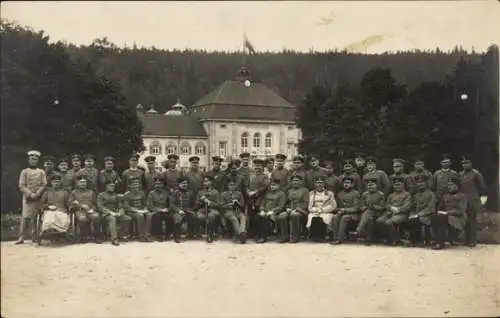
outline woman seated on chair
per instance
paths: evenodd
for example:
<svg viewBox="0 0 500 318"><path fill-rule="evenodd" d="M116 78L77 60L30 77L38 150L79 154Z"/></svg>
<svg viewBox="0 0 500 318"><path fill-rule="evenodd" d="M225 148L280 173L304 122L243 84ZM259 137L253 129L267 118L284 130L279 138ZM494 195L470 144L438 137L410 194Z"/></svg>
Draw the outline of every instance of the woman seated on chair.
<svg viewBox="0 0 500 318"><path fill-rule="evenodd" d="M66 190L62 188L62 176L57 173L51 176L51 186L46 189L41 198L41 203L43 207L42 225L36 230L39 230L39 236L46 234L53 234L68 233L70 226L70 218L68 214L68 202L69 194Z"/></svg>
<svg viewBox="0 0 500 318"><path fill-rule="evenodd" d="M325 184L325 180L321 175L315 179L315 189L310 192L309 199L309 204L308 208L309 212L306 226L309 231L309 237L314 241L324 241L325 239L327 227L331 222L333 217L333 212L337 206L333 192L326 189Z"/></svg>

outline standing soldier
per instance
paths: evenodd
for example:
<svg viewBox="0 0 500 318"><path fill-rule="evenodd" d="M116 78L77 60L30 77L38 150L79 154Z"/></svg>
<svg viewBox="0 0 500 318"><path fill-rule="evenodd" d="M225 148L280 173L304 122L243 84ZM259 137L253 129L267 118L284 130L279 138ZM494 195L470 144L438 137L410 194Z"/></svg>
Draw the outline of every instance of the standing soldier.
<svg viewBox="0 0 500 318"><path fill-rule="evenodd" d="M193 192L189 190L189 186L187 177L183 176L178 179L178 188L171 194L171 206L170 206L174 223L174 238L176 243L181 243L181 227L184 222L188 222L188 237L192 238L195 237L199 237L200 223L195 212L196 196Z"/></svg>
<svg viewBox="0 0 500 318"><path fill-rule="evenodd" d="M385 197L384 193L378 190L377 185L377 179L373 176L366 179L367 185L367 191L363 193L362 198L361 196L360 210L362 214L361 219L359 223L355 232L356 236L364 237L367 243L371 243L373 240L373 229L375 221L385 209Z"/></svg>
<svg viewBox="0 0 500 318"><path fill-rule="evenodd" d="M400 158L395 158L391 161L393 161L393 174L391 174L390 179L391 181L393 177L402 177L404 181L404 186L406 191L410 193L410 194L414 192L413 189L413 181L411 177L407 174L404 171L405 160ZM392 183L391 185L391 191L392 189Z"/></svg>
<svg viewBox="0 0 500 318"><path fill-rule="evenodd" d="M385 228L387 238L386 243L392 245L400 244L400 237L396 226L405 223L408 219L408 214L411 208L412 204L411 196L408 192L404 190L404 179L400 177L395 177L392 179L394 190L388 197L386 203L385 212L377 219L377 223Z"/></svg>
<svg viewBox="0 0 500 318"><path fill-rule="evenodd" d="M337 207L336 212L333 216L332 221L330 224L330 229L333 234L332 244L341 244L343 241L347 227L350 222L358 222L360 219L359 213L360 201L360 193L356 190L353 189L354 181L351 177L344 177L343 182L343 189L337 195Z"/></svg>
<svg viewBox="0 0 500 318"><path fill-rule="evenodd" d="M188 159L191 165L190 170L184 175L187 177L189 184L189 188L196 196L202 186L203 180L203 174L201 170L199 168L199 164L200 158L197 156L192 156Z"/></svg>
<svg viewBox="0 0 500 318"><path fill-rule="evenodd" d="M39 201L47 183L45 171L37 167L41 155L39 151L33 150L27 151L28 161L28 168L22 169L19 179L19 188L22 194L22 217L20 225L19 236L15 244L20 244L24 243L24 238L26 230L30 225L31 221L36 217L40 210L40 203ZM34 232L34 225L32 228L32 235ZM33 235L31 239L35 239Z"/></svg>
<svg viewBox="0 0 500 318"><path fill-rule="evenodd" d="M212 157L213 164L213 168L204 174L204 176L209 176L213 181L213 187L220 193L224 190L223 188L225 184L225 172L221 169L221 165L223 160L222 158L218 156L213 156L215 157Z"/></svg>
<svg viewBox="0 0 500 318"><path fill-rule="evenodd" d="M306 171L306 187L310 190L314 189L314 181L318 178L322 178L326 180L327 174L324 168L320 167L319 164L319 160L316 156L312 156L309 161L310 165L310 169Z"/></svg>
<svg viewBox="0 0 500 318"><path fill-rule="evenodd" d="M70 208L74 211L77 223L80 233L80 242L84 243L88 241L91 233L92 234L96 243L102 243L101 238L100 224L101 219L96 207L97 200L95 192L87 186L89 182L87 178L84 174L81 174L76 177L76 188L71 192L69 200Z"/></svg>
<svg viewBox="0 0 500 318"><path fill-rule="evenodd" d="M260 212L255 217L255 221L257 233L257 238L256 243L265 243L270 232L271 226L271 222L276 222L280 225L280 230L282 230L284 225L286 226L288 222L288 217L287 213L282 213L285 211L286 197L285 193L279 189L279 180L271 180L268 191L265 194L260 205ZM279 242L284 243L289 239L282 236Z"/></svg>
<svg viewBox="0 0 500 318"><path fill-rule="evenodd" d="M239 173L238 163L239 159L233 159L229 164L224 179L224 184L223 188L224 190L228 190L228 184L230 180L234 181L235 183L235 189L236 191L240 191L243 196L243 180Z"/></svg>
<svg viewBox="0 0 500 318"><path fill-rule="evenodd" d="M207 235L206 240L210 243L214 241L215 228L214 224L220 215L219 211L221 202L220 194L214 186L213 184L214 178L209 175L205 175L203 181L203 188L199 191L197 199L197 216L201 223L206 221L206 233Z"/></svg>
<svg viewBox="0 0 500 318"><path fill-rule="evenodd" d="M156 176L153 182L154 187L147 196L147 201L146 205L148 210L152 215L152 226L155 230L153 234L158 236L160 241L167 240L170 238L170 231L173 227L173 222L172 215L169 211L170 201L170 193L165 189L164 184L164 179L160 176ZM165 223L165 227L166 231L163 231L163 223Z"/></svg>
<svg viewBox="0 0 500 318"><path fill-rule="evenodd" d="M249 221L253 224L254 219L253 216L259 211L258 209L262 202L263 197L268 188L269 184L269 179L263 171L263 161L260 159L254 159L253 163L254 165L254 170L247 178L243 179L243 184L245 203L245 212Z"/></svg>
<svg viewBox="0 0 500 318"><path fill-rule="evenodd" d="M132 154L129 159L129 168L123 171L121 180L122 184L123 191L125 192L130 190L131 181L137 179L139 182L139 190L143 191L142 190L147 188L145 177L145 171L138 167L138 163L139 155L135 154Z"/></svg>
<svg viewBox="0 0 500 318"><path fill-rule="evenodd" d="M144 159L146 163L145 179L146 183L146 195L155 188L155 180L159 178L161 180L163 176L158 171L156 168L156 157L154 156L148 156ZM162 181L165 183L165 180Z"/></svg>
<svg viewBox="0 0 500 318"><path fill-rule="evenodd" d="M72 154L71 157L71 161L72 167L68 172L68 178L72 179L71 180L71 185L73 190L74 189L76 185L76 176L78 172L81 168L81 164L82 164L81 160L81 156L78 154Z"/></svg>
<svg viewBox="0 0 500 318"><path fill-rule="evenodd" d="M377 165L377 161L375 157L368 157L366 161L366 169L367 171L363 177L363 189L367 188L366 187L366 179L373 176L376 177L378 189L386 195L390 194L391 187L391 183L386 173L382 170L377 170L376 163Z"/></svg>
<svg viewBox="0 0 500 318"><path fill-rule="evenodd" d="M280 188L281 190L285 190L289 179L289 171L284 167L284 163L287 157L286 155L282 154L278 154L274 157L276 157L276 167L272 172L270 178L271 179L279 180L280 182Z"/></svg>
<svg viewBox="0 0 500 318"><path fill-rule="evenodd" d="M105 179L104 182L105 191L101 192L97 197L97 207L103 218L107 224L108 230L111 236L111 241L112 245L117 246L119 245L119 238L117 230L117 223L119 223L121 228L121 233L120 237L127 237L131 219L130 216L126 215L122 205L120 195L116 193L117 183L111 179Z"/></svg>
<svg viewBox="0 0 500 318"><path fill-rule="evenodd" d="M487 199L486 192L486 185L482 175L478 170L472 168L472 162L470 156L462 156L462 165L463 169L459 174L461 182L461 190L465 195L468 201L467 214L467 222L465 230L465 243L472 247L476 245L477 225L477 217L482 205L486 203Z"/></svg>
<svg viewBox="0 0 500 318"><path fill-rule="evenodd" d="M109 181L115 184L115 192L117 187L118 189L121 181L118 173L114 168L115 158L110 156L106 156L105 158L104 156L104 169L100 171L99 176L99 188L101 191L106 191L108 182Z"/></svg>
<svg viewBox="0 0 500 318"><path fill-rule="evenodd" d="M124 211L136 222L137 228L137 234L139 241L144 242L151 242L150 234L151 228L151 221L152 213L146 209L146 197L145 192L141 189L140 184L140 180L136 178L129 180L129 189L123 196Z"/></svg>
<svg viewBox="0 0 500 318"><path fill-rule="evenodd" d="M45 156L43 159L43 161L44 169L47 180L51 180L52 175L55 173L56 173L55 168L55 164L56 160L55 157L51 156ZM50 184L47 184L47 187L50 187Z"/></svg>
<svg viewBox="0 0 500 318"><path fill-rule="evenodd" d="M286 190L290 189L291 185L291 178L295 175L299 175L302 180L304 188L305 187L309 190L307 182L307 173L304 166L304 157L300 155L296 155L292 160L293 163L292 168L289 173L289 178L287 183Z"/></svg>
<svg viewBox="0 0 500 318"><path fill-rule="evenodd" d="M410 174L411 179L413 184L412 189L415 193L416 190L414 186L415 182L415 179L417 175L422 175L422 174L427 176L427 186L429 189L433 189L433 177L432 173L425 168L425 164L424 160L420 157L417 157L414 161L414 169Z"/></svg>
<svg viewBox="0 0 500 318"><path fill-rule="evenodd" d="M274 170L275 165L275 161L273 157L268 157L270 158L266 158L265 163L265 173L267 174L268 178L271 178L271 175Z"/></svg>
<svg viewBox="0 0 500 318"><path fill-rule="evenodd" d="M434 190L436 194L437 203L439 202L443 194L447 192L448 182L451 177L456 178L458 175L458 173L450 168L451 164L451 156L448 154L443 154L440 162L441 168L434 173L433 178L433 182Z"/></svg>
<svg viewBox="0 0 500 318"><path fill-rule="evenodd" d="M354 170L354 163L352 159L345 159L343 163L343 172L338 179L343 180L345 176L346 177L351 177L354 181L354 189L361 193L363 188L361 178L359 174Z"/></svg>
<svg viewBox="0 0 500 318"><path fill-rule="evenodd" d="M421 229L423 225L425 228L425 243L429 242L431 221L431 218L435 216L436 210L436 196L431 190L427 188L427 175L417 175L415 179L416 185L416 191L413 197L413 208L409 218L410 238L410 244L416 244L421 238Z"/></svg>
<svg viewBox="0 0 500 318"><path fill-rule="evenodd" d="M78 171L77 176L78 176L82 175L86 177L88 182L87 187L92 190L96 192L96 196L97 195L98 187L97 189L98 184L98 180L99 172L95 167L95 158L94 156L90 154L86 154L83 158L84 158L84 167Z"/></svg>
<svg viewBox="0 0 500 318"><path fill-rule="evenodd" d="M69 167L69 159L65 157L63 157L59 159L58 169L59 175L60 173L62 179L61 182L62 188L67 191L70 192L72 191L73 183L72 176L68 173Z"/></svg>
<svg viewBox="0 0 500 318"><path fill-rule="evenodd" d="M242 193L237 187L237 176L229 178L227 182L227 191L222 192L221 198L222 202L221 203L223 211L223 216L232 227L235 238L239 240L240 243L244 244L246 241L246 218L245 214L243 210L244 206Z"/></svg>
<svg viewBox="0 0 500 318"><path fill-rule="evenodd" d="M356 172L361 176L363 176L368 172L366 168L366 163L363 157L364 155L363 153L359 152L357 153L356 153L354 161L355 167L354 167Z"/></svg>
<svg viewBox="0 0 500 318"><path fill-rule="evenodd" d="M167 158L168 160L166 164L165 178L167 190L171 193L176 189L178 188L178 179L183 175L181 171L177 169L177 165L179 157L178 156L174 154L170 154Z"/></svg>
<svg viewBox="0 0 500 318"><path fill-rule="evenodd" d="M240 154L241 164L239 171L240 175L243 180L249 177L249 175L253 172L251 168L249 167L250 155L248 152L244 152Z"/></svg>
<svg viewBox="0 0 500 318"><path fill-rule="evenodd" d="M433 221L433 232L437 243L431 248L436 249L443 249L445 246L445 239L448 231L448 237L451 242L454 242L457 238L460 231L464 231L467 220L466 210L467 206L467 198L463 193L459 191L459 186L461 182L459 177L451 177L448 183L448 192L443 195L438 205L438 210Z"/></svg>
<svg viewBox="0 0 500 318"><path fill-rule="evenodd" d="M288 213L289 221L289 226L283 225L280 231L283 238L288 238L288 228L290 231L290 243L296 243L299 241L302 228L306 225L309 201L309 190L303 186L303 180L301 176L297 174L291 178L291 186L287 193L287 197L288 199L286 207L286 212Z"/></svg>

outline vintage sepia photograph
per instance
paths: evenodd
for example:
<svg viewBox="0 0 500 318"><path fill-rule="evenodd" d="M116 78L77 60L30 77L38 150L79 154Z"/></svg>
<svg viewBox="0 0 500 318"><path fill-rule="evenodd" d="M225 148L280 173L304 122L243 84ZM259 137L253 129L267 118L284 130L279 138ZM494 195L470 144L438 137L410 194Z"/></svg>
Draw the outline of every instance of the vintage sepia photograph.
<svg viewBox="0 0 500 318"><path fill-rule="evenodd" d="M499 0L429 1L2 1L0 22L1 60L1 317L491 317L500 316L499 86L500 4Z"/></svg>

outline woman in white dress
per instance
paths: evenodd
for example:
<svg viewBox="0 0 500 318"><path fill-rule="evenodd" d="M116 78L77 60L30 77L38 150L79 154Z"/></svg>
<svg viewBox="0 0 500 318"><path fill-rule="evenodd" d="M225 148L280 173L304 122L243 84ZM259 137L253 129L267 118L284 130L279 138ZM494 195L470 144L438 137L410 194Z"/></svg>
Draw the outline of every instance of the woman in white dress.
<svg viewBox="0 0 500 318"><path fill-rule="evenodd" d="M326 189L324 177L319 177L315 179L315 189L310 192L308 211L309 211L307 224L306 226L309 231L309 237L315 241L324 241L326 234L327 225L330 224L333 217L333 212L336 208L337 204L335 200L335 197L333 192Z"/></svg>

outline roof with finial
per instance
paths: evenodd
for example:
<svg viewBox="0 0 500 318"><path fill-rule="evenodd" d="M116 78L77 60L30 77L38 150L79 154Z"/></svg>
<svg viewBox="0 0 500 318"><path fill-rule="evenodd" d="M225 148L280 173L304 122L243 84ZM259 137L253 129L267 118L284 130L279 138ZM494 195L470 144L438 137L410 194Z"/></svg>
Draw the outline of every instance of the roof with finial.
<svg viewBox="0 0 500 318"><path fill-rule="evenodd" d="M240 70L236 79L226 81L220 85L214 90L203 97L192 106L192 114L202 119L236 119L259 120L286 121L293 121L295 117L295 106L262 84L258 83L252 81L249 70L244 66Z"/></svg>
<svg viewBox="0 0 500 318"><path fill-rule="evenodd" d="M166 112L165 115L170 116L181 116L186 114L187 110L186 106L180 103L180 99L178 96L177 101L177 103L172 106L171 109Z"/></svg>
<svg viewBox="0 0 500 318"><path fill-rule="evenodd" d="M159 113L154 109L154 105L152 104L150 108L147 112L149 114L154 114Z"/></svg>

